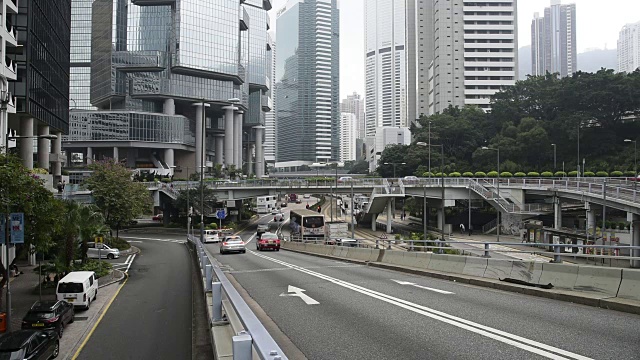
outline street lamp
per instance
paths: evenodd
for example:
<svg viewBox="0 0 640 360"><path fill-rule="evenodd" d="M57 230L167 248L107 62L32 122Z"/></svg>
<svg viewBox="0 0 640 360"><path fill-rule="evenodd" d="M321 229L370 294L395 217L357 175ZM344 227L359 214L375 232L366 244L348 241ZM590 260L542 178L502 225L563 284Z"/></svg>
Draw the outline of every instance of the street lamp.
<svg viewBox="0 0 640 360"><path fill-rule="evenodd" d="M393 167L393 178L396 178L396 166L399 165L406 165L406 163L405 162L399 163L391 163L385 162L384 165L392 165Z"/></svg>
<svg viewBox="0 0 640 360"><path fill-rule="evenodd" d="M417 142L416 145L420 146L432 147L441 147L441 189L441 206L442 220L442 224L439 224L441 228L441 240L445 241L444 229L445 221L445 194L444 171L444 144L428 144L424 142ZM425 212L424 219L425 217L424 226L424 236L426 241L426 231L427 227L426 220L426 211ZM425 195L425 202L424 206L425 210L426 210L426 194ZM427 192L424 189L423 192Z"/></svg>
<svg viewBox="0 0 640 360"><path fill-rule="evenodd" d="M6 332L11 332L11 302L10 279L10 270L9 261L10 253L9 251L10 243L9 239L10 235L10 204L7 198L5 214L5 238L6 258L5 275L7 291L6 296ZM58 136L54 135L23 136L9 136L9 131L7 126L7 131L5 144L7 145L7 150L8 150L8 144L9 140L24 139L30 138L55 140ZM8 101L3 92L1 100L0 109L5 112ZM9 162L9 153L7 151L5 155L5 166L8 166Z"/></svg>
<svg viewBox="0 0 640 360"><path fill-rule="evenodd" d="M553 164L554 174L555 176L556 168L556 157L557 151L556 153L557 147L558 146L554 143L552 143L551 146L553 146L554 152L554 162Z"/></svg>
<svg viewBox="0 0 640 360"><path fill-rule="evenodd" d="M634 177L637 177L638 175L637 162L637 140L625 139L624 142L630 143L631 141L634 145Z"/></svg>
<svg viewBox="0 0 640 360"><path fill-rule="evenodd" d="M500 196L500 153L499 148L492 148L484 146L481 150L490 150L497 151L497 186L497 196L496 203L498 203ZM497 234L497 240L499 243L500 239L500 235L501 217L501 212L499 206L497 208L497 228L496 226Z"/></svg>

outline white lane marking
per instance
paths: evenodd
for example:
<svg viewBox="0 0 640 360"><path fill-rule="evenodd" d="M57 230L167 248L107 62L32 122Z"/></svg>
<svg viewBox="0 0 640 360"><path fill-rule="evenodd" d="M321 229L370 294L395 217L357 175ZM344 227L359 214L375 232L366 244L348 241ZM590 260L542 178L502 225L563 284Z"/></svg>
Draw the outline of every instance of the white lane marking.
<svg viewBox="0 0 640 360"><path fill-rule="evenodd" d="M287 263L283 261L250 251L251 254L291 268L301 272L327 281L388 303L408 310L487 337L519 348L551 359L563 359L592 360L590 358L510 333L486 326L427 307L382 293L332 277L295 265Z"/></svg>
<svg viewBox="0 0 640 360"><path fill-rule="evenodd" d="M257 234L253 234L245 243L245 245L249 244L250 242L254 240L254 239Z"/></svg>
<svg viewBox="0 0 640 360"><path fill-rule="evenodd" d="M403 281L395 280L391 280L401 285L408 285L427 290L443 294L455 294L452 292L442 290L419 285L415 283Z"/></svg>
<svg viewBox="0 0 640 360"><path fill-rule="evenodd" d="M288 293L284 293L280 294L281 297L284 296L298 297L302 299L307 305L316 305L320 303L309 296L303 293L307 290L302 289L289 285L288 288Z"/></svg>
<svg viewBox="0 0 640 360"><path fill-rule="evenodd" d="M128 274L128 272L132 263L136 256L136 254L133 254L125 271L123 272Z"/></svg>
<svg viewBox="0 0 640 360"><path fill-rule="evenodd" d="M136 240L130 240L127 242L132 243L142 243L142 241Z"/></svg>
<svg viewBox="0 0 640 360"><path fill-rule="evenodd" d="M132 237L126 237L122 236L122 238L127 239L131 239L149 241L169 242L176 243L186 243L186 240L165 239L153 238Z"/></svg>

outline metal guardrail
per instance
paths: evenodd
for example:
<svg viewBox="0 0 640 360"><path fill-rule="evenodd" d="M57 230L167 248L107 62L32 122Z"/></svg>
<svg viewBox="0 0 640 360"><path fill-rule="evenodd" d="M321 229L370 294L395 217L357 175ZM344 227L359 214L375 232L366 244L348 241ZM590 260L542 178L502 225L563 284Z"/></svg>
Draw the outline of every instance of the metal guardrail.
<svg viewBox="0 0 640 360"><path fill-rule="evenodd" d="M212 323L222 320L222 289L233 307L246 331L234 336L233 343L233 360L252 360L252 346L261 360L284 360L288 359L282 350L228 279L220 267L212 261L213 257L202 244L198 236L187 235L188 240L195 245L200 261L200 267L206 278L206 290L212 291Z"/></svg>

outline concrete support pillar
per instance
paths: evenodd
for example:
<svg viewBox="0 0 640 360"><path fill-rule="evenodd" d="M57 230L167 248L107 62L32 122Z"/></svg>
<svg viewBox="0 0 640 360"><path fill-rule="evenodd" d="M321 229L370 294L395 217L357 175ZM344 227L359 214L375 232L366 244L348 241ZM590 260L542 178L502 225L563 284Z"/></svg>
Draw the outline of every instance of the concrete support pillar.
<svg viewBox="0 0 640 360"><path fill-rule="evenodd" d="M224 164L228 169L231 165L235 165L234 150L235 146L234 145L234 111L238 109L233 106L227 106L222 108L225 110L224 123L225 121L224 154Z"/></svg>
<svg viewBox="0 0 640 360"><path fill-rule="evenodd" d="M240 170L242 169L243 161L242 151L243 147L243 129L242 124L244 111L238 111L235 113L234 126L234 146L235 144L234 151L234 156L236 168Z"/></svg>
<svg viewBox="0 0 640 360"><path fill-rule="evenodd" d="M93 152L91 147L87 147L86 154L86 164L88 165L92 164L93 160Z"/></svg>
<svg viewBox="0 0 640 360"><path fill-rule="evenodd" d="M52 153L57 154L57 161L53 165L54 184L57 184L58 181L61 181L62 163L60 159L62 155L62 148L61 144L62 140L62 132L57 132L54 134L58 137L53 141L52 149Z"/></svg>
<svg viewBox="0 0 640 360"><path fill-rule="evenodd" d="M627 219L631 224L631 246L640 246L640 214L628 213L627 215ZM630 265L633 268L640 268L640 260L631 260ZM636 249L631 251L632 257L640 257L640 249Z"/></svg>
<svg viewBox="0 0 640 360"><path fill-rule="evenodd" d="M195 172L199 173L202 169L201 168L201 158L203 155L204 133L203 130L203 114L204 108L202 103L193 104L196 108L196 113L195 117L196 123L196 128L195 151L195 162L194 166Z"/></svg>
<svg viewBox="0 0 640 360"><path fill-rule="evenodd" d="M392 225L393 205L393 199L388 199L387 202L387 208L386 206L387 211L387 215L386 232L389 234L393 233L392 232Z"/></svg>
<svg viewBox="0 0 640 360"><path fill-rule="evenodd" d="M372 214L371 226L371 230L373 231L377 231L377 225L376 223L377 219L377 215L379 214Z"/></svg>
<svg viewBox="0 0 640 360"><path fill-rule="evenodd" d="M220 134L216 134L218 135L215 135L215 163L218 164L223 164L224 158L223 159L224 151L224 136Z"/></svg>
<svg viewBox="0 0 640 360"><path fill-rule="evenodd" d="M172 174L173 173L174 162L174 149L165 149L164 152L164 161L168 167L172 170Z"/></svg>
<svg viewBox="0 0 640 360"><path fill-rule="evenodd" d="M38 148L37 152L38 162L38 167L44 169L49 170L50 139L38 138ZM45 136L49 135L49 130L50 132L49 126L38 126L38 136Z"/></svg>
<svg viewBox="0 0 640 360"><path fill-rule="evenodd" d="M163 113L167 115L175 115L175 104L174 99L165 99L163 106Z"/></svg>
<svg viewBox="0 0 640 360"><path fill-rule="evenodd" d="M119 162L119 151L118 147L113 147L113 159L115 162Z"/></svg>
<svg viewBox="0 0 640 360"><path fill-rule="evenodd" d="M437 211L437 223L438 229L444 229L445 221L444 213L443 212L441 208L438 208Z"/></svg>
<svg viewBox="0 0 640 360"><path fill-rule="evenodd" d="M24 138L20 140L19 148L20 146L20 156L22 160L24 166L28 169L33 169L33 138ZM20 136L34 136L34 118L21 118L20 121Z"/></svg>
<svg viewBox="0 0 640 360"><path fill-rule="evenodd" d="M595 231L596 223L596 214L594 210L589 207L589 209L587 212L587 216L586 227L587 231Z"/></svg>
<svg viewBox="0 0 640 360"><path fill-rule="evenodd" d="M558 230L561 229L562 225L562 207L560 199L558 197L554 197L553 199L554 209L554 229Z"/></svg>
<svg viewBox="0 0 640 360"><path fill-rule="evenodd" d="M255 169L256 177L260 178L264 176L265 173L264 154L263 136L265 127L263 126L256 126L254 128L256 132L255 134L256 138L255 147Z"/></svg>
<svg viewBox="0 0 640 360"><path fill-rule="evenodd" d="M247 162L247 175L253 175L254 171L253 170L253 151L254 145L252 144L247 144L246 160Z"/></svg>

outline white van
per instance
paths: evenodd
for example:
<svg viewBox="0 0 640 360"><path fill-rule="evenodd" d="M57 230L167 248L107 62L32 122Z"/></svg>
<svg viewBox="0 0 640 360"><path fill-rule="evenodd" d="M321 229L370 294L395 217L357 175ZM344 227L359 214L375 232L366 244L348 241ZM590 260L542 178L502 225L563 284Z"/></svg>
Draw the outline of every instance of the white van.
<svg viewBox="0 0 640 360"><path fill-rule="evenodd" d="M204 233L204 243L216 243L220 242L220 231L216 230L205 230Z"/></svg>
<svg viewBox="0 0 640 360"><path fill-rule="evenodd" d="M74 271L76 272L71 272L59 281L56 292L56 296L57 300L65 300L76 307L89 308L92 301L96 300L98 289L98 283L93 271Z"/></svg>

